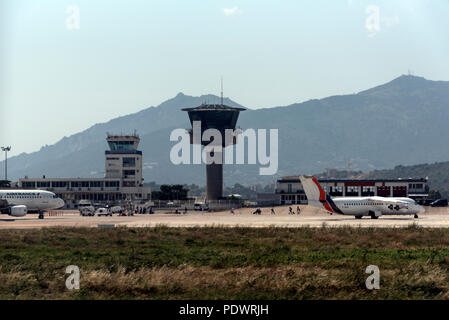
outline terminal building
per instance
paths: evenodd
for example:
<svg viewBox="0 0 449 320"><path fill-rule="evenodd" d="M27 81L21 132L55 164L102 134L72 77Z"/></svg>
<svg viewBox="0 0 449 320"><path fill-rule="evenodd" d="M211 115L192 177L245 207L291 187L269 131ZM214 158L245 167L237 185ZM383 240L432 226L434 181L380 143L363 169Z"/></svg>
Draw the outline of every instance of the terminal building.
<svg viewBox="0 0 449 320"><path fill-rule="evenodd" d="M332 197L366 197L371 196L394 197L409 197L417 200L426 198L428 194L427 180L423 178L418 179L379 179L371 180L337 179L318 179L318 180L324 191ZM279 200L281 204L303 204L307 203L307 199L298 176L287 176L277 181L276 189L275 193L281 198Z"/></svg>
<svg viewBox="0 0 449 320"><path fill-rule="evenodd" d="M112 135L108 134L107 141L110 150L105 150L105 178L27 178L19 179L18 187L26 189L40 189L54 192L59 197L65 200L65 208L76 208L79 200L89 200L93 203L106 204L110 205L123 203L124 201L131 202L135 204L143 204L151 200L151 188L143 186L142 157L142 152L137 150L140 140L138 134L128 135Z"/></svg>

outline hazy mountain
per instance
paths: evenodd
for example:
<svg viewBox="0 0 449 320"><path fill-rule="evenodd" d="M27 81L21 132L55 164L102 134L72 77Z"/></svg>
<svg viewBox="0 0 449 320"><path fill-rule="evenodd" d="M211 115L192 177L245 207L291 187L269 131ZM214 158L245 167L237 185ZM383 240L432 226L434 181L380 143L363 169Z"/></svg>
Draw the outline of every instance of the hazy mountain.
<svg viewBox="0 0 449 320"><path fill-rule="evenodd" d="M225 165L225 183L229 185L237 182L245 184L271 181L282 175L319 172L327 168L344 168L351 160L351 169L369 171L376 169L392 168L397 165L409 165L449 160L447 124L449 120L449 82L427 80L423 78L411 76L402 76L388 83L356 94L336 96L299 103L288 106L243 111L237 124L244 129L249 128L279 129L279 169L276 176L258 176L259 165ZM179 109L200 105L204 102L214 103L220 100L215 96L193 97L180 94L156 107L151 107L134 114L114 119L106 123L98 124L80 133L64 138L54 145L43 148L39 151L10 158L8 169L11 178L16 179L24 176L39 177L44 174L48 177L85 177L102 176L104 171L105 132L126 133L137 130L141 137L140 149L144 152L145 167L144 172L145 181L156 181L160 183L191 183L204 184L205 174L203 165L175 166L170 163L169 152L174 143L169 141L169 135L172 129L190 127L187 114ZM225 104L239 106L236 102L226 99Z"/></svg>

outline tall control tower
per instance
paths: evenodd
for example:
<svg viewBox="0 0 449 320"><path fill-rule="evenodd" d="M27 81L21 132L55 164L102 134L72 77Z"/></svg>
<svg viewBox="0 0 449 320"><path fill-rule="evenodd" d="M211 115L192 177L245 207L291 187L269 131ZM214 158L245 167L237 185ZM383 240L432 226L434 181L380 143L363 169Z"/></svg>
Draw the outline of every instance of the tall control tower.
<svg viewBox="0 0 449 320"><path fill-rule="evenodd" d="M230 107L225 105L205 104L194 108L186 108L181 110L189 112L188 113L192 128L190 132L192 144L199 144L206 146L211 142L209 141L203 142L201 138L199 142L192 138L194 121L201 121L201 137L205 130L210 129L216 129L221 133L222 139L222 149L237 142L236 141L235 137L230 144L226 145L225 132L226 129L230 129L235 130L240 111L247 110L243 108ZM214 151L221 153L213 158L222 158L221 164L216 163L206 164L206 200L217 200L223 197L223 149L219 151Z"/></svg>
<svg viewBox="0 0 449 320"><path fill-rule="evenodd" d="M114 135L108 134L107 140L110 150L105 151L105 158L106 173L105 178L119 178L122 183L122 187L137 187L143 185L142 162L142 151L137 150L140 140L139 136L137 134L129 135Z"/></svg>

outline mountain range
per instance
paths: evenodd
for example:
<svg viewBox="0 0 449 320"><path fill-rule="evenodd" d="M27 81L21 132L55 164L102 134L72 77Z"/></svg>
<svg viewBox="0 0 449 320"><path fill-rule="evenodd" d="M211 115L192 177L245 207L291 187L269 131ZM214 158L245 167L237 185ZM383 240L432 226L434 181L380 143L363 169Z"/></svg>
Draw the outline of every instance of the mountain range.
<svg viewBox="0 0 449 320"><path fill-rule="evenodd" d="M449 160L449 149L447 145L449 114L449 81L429 81L421 77L403 75L385 84L358 93L311 100L286 106L242 111L237 124L243 129L279 129L279 169L275 176L259 176L259 165L224 165L225 185L231 185L235 183L250 184L271 182L281 176L305 173L321 172L328 168L344 169L349 163L352 170L371 171L377 169L388 169L400 165L411 165ZM210 95L195 97L180 93L173 98L157 106L144 109L139 112L116 118L108 122L97 124L84 131L63 138L53 145L43 147L37 152L21 154L8 159L8 177L15 181L22 177L100 177L104 175L104 152L107 148L106 133L131 133L135 131L141 136L140 148L144 156L144 177L146 182L155 181L159 183L193 183L205 185L205 165L172 165L169 157L170 149L176 143L169 140L171 131L176 128L190 128L187 113L180 109L197 106L207 101L219 101L218 96ZM227 98L223 102L230 106L245 107Z"/></svg>

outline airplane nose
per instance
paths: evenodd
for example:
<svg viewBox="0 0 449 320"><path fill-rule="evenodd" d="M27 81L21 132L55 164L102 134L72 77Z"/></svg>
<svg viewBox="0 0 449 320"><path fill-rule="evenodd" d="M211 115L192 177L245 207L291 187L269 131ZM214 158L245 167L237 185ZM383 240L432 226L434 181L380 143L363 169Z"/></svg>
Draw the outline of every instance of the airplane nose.
<svg viewBox="0 0 449 320"><path fill-rule="evenodd" d="M58 198L58 204L61 208L62 207L65 205L64 199L63 201L61 198Z"/></svg>

